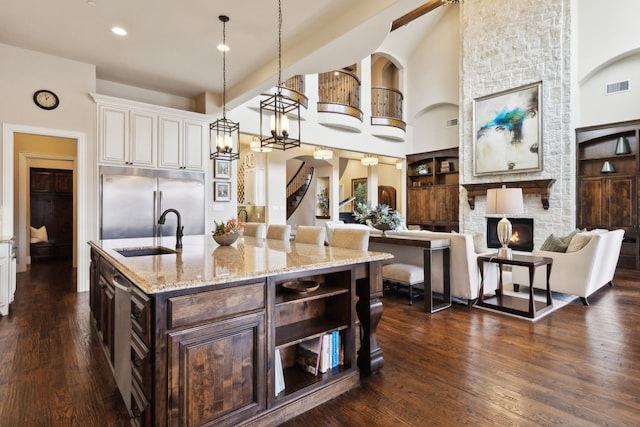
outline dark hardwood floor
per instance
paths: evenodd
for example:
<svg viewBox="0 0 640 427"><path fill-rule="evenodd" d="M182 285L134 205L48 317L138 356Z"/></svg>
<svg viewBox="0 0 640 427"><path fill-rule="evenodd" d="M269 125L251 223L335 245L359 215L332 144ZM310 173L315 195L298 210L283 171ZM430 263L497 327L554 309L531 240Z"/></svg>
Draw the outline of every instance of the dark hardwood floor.
<svg viewBox="0 0 640 427"><path fill-rule="evenodd" d="M640 421L640 278L638 272L621 272L616 275L616 287L604 287L590 299L592 305L586 308L577 301L533 323L456 304L450 309L431 315L423 313L421 300L409 307L403 297L388 296L384 300L384 314L378 328L379 341L384 353L385 365L381 373L363 381L362 387L346 393L288 422L286 426L446 426L454 425L547 426L638 426ZM75 279L67 266L49 263L34 266L30 272L18 274L18 290L11 315L0 318L0 426L127 426L128 418L111 373L89 320L88 293L75 293Z"/></svg>
<svg viewBox="0 0 640 427"><path fill-rule="evenodd" d="M27 273L18 273L16 295L9 315L0 318L0 426L14 427L39 426L128 426L129 420L127 412L96 334L90 324L88 292L78 294L75 290L77 280L69 262L52 262L35 263Z"/></svg>

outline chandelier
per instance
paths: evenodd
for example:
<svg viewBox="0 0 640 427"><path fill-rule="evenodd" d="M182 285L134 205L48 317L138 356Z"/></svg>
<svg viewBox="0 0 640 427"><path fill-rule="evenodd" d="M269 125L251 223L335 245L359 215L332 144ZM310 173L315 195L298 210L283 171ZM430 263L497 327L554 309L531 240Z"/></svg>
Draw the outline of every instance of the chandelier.
<svg viewBox="0 0 640 427"><path fill-rule="evenodd" d="M281 76L282 46L281 38L282 20L282 15L281 0L278 0L278 80L275 94L260 102L260 119L261 147L277 148L283 150L300 146L300 103L297 101L283 95L282 90L283 85ZM291 114L297 123L297 136L291 131L289 118L286 114ZM269 123L269 130L267 135L263 136L264 126Z"/></svg>
<svg viewBox="0 0 640 427"><path fill-rule="evenodd" d="M238 146L239 134L239 123L234 122L226 118L226 51L230 50L226 43L226 24L229 20L229 16L220 15L219 19L223 24L223 43L217 47L223 52L223 95L222 99L223 109L223 117L210 124L210 159L238 160L239 156L238 150L234 151L234 147Z"/></svg>
<svg viewBox="0 0 640 427"><path fill-rule="evenodd" d="M379 157L367 154L361 159L361 164L365 166L373 166L378 164L378 158Z"/></svg>
<svg viewBox="0 0 640 427"><path fill-rule="evenodd" d="M328 160L333 158L333 151L330 149L323 147L316 147L314 151L314 159L324 160Z"/></svg>
<svg viewBox="0 0 640 427"><path fill-rule="evenodd" d="M252 151L264 153L265 152L271 152L272 148L268 146L262 146L260 138L259 138L255 136L251 138L253 139L250 143L250 148Z"/></svg>

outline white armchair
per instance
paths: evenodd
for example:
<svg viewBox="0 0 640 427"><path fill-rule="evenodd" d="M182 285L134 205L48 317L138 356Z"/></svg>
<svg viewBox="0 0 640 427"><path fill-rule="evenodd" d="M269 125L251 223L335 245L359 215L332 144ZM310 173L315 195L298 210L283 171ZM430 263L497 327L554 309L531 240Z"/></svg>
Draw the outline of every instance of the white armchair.
<svg viewBox="0 0 640 427"><path fill-rule="evenodd" d="M596 291L607 284L611 285L617 264L625 231L620 229L611 231L579 233L591 237L586 245L577 251L568 253L534 250L531 255L537 256L550 257L553 261L549 283L552 291L575 295L580 297L584 305L589 305L587 298ZM528 269L519 267L513 267L512 274L513 283L519 285L529 285ZM533 286L537 288L546 289L546 276L540 273L536 273Z"/></svg>

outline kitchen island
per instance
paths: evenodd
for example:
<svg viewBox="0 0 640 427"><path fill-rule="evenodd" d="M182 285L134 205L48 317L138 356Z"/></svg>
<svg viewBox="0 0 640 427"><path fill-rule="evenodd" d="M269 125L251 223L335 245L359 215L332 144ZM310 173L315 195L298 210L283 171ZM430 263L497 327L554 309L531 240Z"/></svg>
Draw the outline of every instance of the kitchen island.
<svg viewBox="0 0 640 427"><path fill-rule="evenodd" d="M276 425L359 385L360 375L370 375L382 368L383 362L375 331L382 312L381 262L393 256L388 254L243 237L231 246L218 246L210 236L184 236L182 251L159 255L125 256L117 251L124 248L174 248L174 238L119 239L91 242L91 276L90 299L92 318L135 426L249 425ZM317 376L304 371L298 361L299 344L327 336L338 337L340 363ZM317 285L317 290L305 292L304 284ZM361 334L355 333L358 319Z"/></svg>

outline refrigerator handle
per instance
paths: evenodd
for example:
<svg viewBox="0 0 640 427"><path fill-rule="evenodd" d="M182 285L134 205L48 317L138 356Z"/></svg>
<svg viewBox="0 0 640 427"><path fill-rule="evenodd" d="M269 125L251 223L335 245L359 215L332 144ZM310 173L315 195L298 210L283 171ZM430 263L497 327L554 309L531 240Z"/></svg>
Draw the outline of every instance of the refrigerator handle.
<svg viewBox="0 0 640 427"><path fill-rule="evenodd" d="M155 238L159 236L160 226L157 222L160 214L159 207L159 196L158 191L154 190L153 193L153 213L154 211L153 220L153 231L154 229L153 237Z"/></svg>

